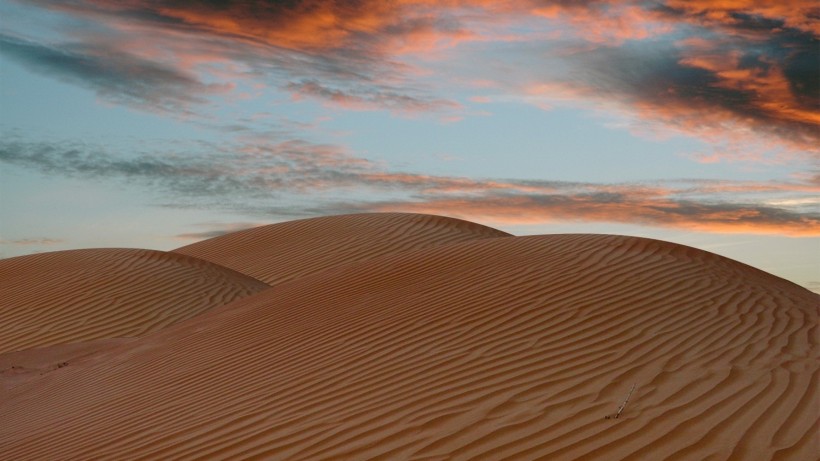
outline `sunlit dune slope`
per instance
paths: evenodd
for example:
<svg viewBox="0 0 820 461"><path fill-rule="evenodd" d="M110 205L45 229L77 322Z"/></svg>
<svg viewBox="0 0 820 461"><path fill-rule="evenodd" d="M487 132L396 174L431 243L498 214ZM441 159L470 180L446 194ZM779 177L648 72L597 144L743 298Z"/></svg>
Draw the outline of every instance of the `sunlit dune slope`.
<svg viewBox="0 0 820 461"><path fill-rule="evenodd" d="M158 330L171 324L267 288L262 282L229 269L179 254L137 249L87 249L36 254L0 260L0 353L28 348L106 338L136 336Z"/></svg>
<svg viewBox="0 0 820 461"><path fill-rule="evenodd" d="M314 218L269 225L232 233L192 244L173 251L207 260L233 269L269 283L274 284L353 262L365 260L388 254L478 239L507 236L507 233L471 222L439 216L403 213L366 213Z"/></svg>
<svg viewBox="0 0 820 461"><path fill-rule="evenodd" d="M11 459L479 459L692 460L817 459L818 399L818 296L794 284L714 254L658 241L618 236L555 235L486 239L388 255L295 279L132 341L102 355L78 361L8 391L0 407L0 454ZM613 418L634 385L634 390L618 419Z"/></svg>

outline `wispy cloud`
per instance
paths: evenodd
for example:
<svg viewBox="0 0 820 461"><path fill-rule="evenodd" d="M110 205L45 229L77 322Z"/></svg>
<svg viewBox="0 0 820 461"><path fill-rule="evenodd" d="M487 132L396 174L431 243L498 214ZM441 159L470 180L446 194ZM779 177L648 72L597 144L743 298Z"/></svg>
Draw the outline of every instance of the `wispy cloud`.
<svg viewBox="0 0 820 461"><path fill-rule="evenodd" d="M82 45L68 46L54 46L25 40L0 34L0 52L37 72L71 83L87 87L95 91L101 97L114 102L138 106L148 109L179 113L187 111L188 106L205 102L204 96L226 91L230 84L204 84L194 76L180 71L174 67L136 57L122 50L109 49Z"/></svg>
<svg viewBox="0 0 820 461"><path fill-rule="evenodd" d="M55 245L60 244L66 241L61 239L47 238L36 238L14 239L4 239L0 238L0 244L5 245L37 246L44 246Z"/></svg>
<svg viewBox="0 0 820 461"><path fill-rule="evenodd" d="M413 96L407 93L386 88L368 89L337 89L328 87L315 80L305 80L303 81L289 83L286 87L295 98L310 97L318 98L348 109L385 109L403 112L417 112L430 111L448 108L458 108L458 103L442 99L433 99L422 96Z"/></svg>
<svg viewBox="0 0 820 461"><path fill-rule="evenodd" d="M588 194L570 194L507 196L492 195L474 198L445 198L420 201L388 202L364 205L365 209L382 211L395 210L450 215L500 225L536 224L563 221L590 222L610 222L676 228L703 232L788 235L797 237L820 236L820 213L799 213L780 208L752 204L686 200L679 200L663 196L648 198L627 194L592 193ZM361 205L352 205L352 209L361 208Z"/></svg>
<svg viewBox="0 0 820 461"><path fill-rule="evenodd" d="M230 193L250 193L258 189L247 184L241 178L224 174L216 161L193 157L180 158L145 155L133 159L117 158L99 148L81 143L71 143L61 144L41 142L2 141L0 145L0 161L46 173L78 178L101 179L115 178L140 182L144 185L159 187L183 194L197 196L218 195Z"/></svg>
<svg viewBox="0 0 820 461"><path fill-rule="evenodd" d="M211 150L161 156L143 155L136 158L116 158L99 147L38 142L0 141L0 162L52 174L100 180L128 180L144 187L173 192L176 198L169 206L216 206L267 218L344 212L397 210L452 215L468 219L500 224L526 224L559 221L638 223L652 226L671 227L697 231L814 236L820 235L820 211L805 200L820 193L820 186L810 181L772 182L693 180L662 181L651 183L595 183L540 180L479 179L419 174L392 170L376 163L350 155L339 147L292 140L267 145L232 143ZM213 236L224 230L220 228L184 236L188 238Z"/></svg>
<svg viewBox="0 0 820 461"><path fill-rule="evenodd" d="M404 77L411 67L393 58L396 54L414 49L413 43L425 42L430 47L445 36L457 40L466 33L458 27L458 20L431 6L424 12L408 8L400 3L369 0L358 2L340 2L324 0L286 2L194 1L157 2L146 0L115 2L104 0L84 0L72 2L37 0L33 4L105 27L107 32L98 34L72 31L72 38L92 48L115 44L141 59L161 59L174 65L178 75L200 75L200 80L229 78L234 82L245 79L265 82L300 95L320 98L349 108L385 109L406 112L447 109L456 104L441 97L433 97Z"/></svg>

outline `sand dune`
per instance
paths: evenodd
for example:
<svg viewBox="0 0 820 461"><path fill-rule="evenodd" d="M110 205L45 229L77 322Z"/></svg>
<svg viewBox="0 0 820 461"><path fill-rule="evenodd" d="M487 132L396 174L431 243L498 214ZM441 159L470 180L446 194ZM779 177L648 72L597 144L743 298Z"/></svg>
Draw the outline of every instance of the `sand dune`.
<svg viewBox="0 0 820 461"><path fill-rule="evenodd" d="M237 232L199 242L174 250L179 253L193 256L225 266L271 284L279 283L357 261L362 261L389 254L478 239L509 236L507 233L471 222L438 216L404 213L367 213L314 218L269 225Z"/></svg>
<svg viewBox="0 0 820 461"><path fill-rule="evenodd" d="M161 329L173 323L262 290L269 287L252 278L214 264L177 254L148 250L126 249L90 249L45 253L0 260L0 353L36 347L108 338L136 336Z"/></svg>
<svg viewBox="0 0 820 461"><path fill-rule="evenodd" d="M7 352L0 354L0 392L5 393L15 387L25 385L32 380L36 380L43 375L70 365L75 365L77 361L90 356L99 358L107 351L113 349L117 346L134 340L134 337L120 337L116 338L107 338L71 343L63 343L50 346L39 347L17 351Z"/></svg>
<svg viewBox="0 0 820 461"><path fill-rule="evenodd" d="M739 263L703 251L648 239L591 234L483 239L392 253L299 277L61 367L6 390L0 409L0 454L11 459L595 459L770 459L809 460L818 458L820 352L818 348L818 296L788 282ZM613 418L634 384L635 389L619 418Z"/></svg>

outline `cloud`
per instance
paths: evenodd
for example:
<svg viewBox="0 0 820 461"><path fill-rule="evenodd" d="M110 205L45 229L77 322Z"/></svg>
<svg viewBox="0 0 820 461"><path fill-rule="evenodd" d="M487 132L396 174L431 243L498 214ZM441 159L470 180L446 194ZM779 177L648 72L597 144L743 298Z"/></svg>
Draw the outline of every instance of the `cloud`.
<svg viewBox="0 0 820 461"><path fill-rule="evenodd" d="M580 100L604 102L624 116L632 116L650 126L649 132L662 125L666 130L702 138L716 147L717 159L728 157L757 145L768 151L784 150L799 154L820 155L820 116L817 85L820 80L820 71L816 65L820 58L816 39L799 34L773 38L762 42L750 43L706 34L706 38L627 43L617 47L597 47L576 52L562 59L570 69L567 75L553 75L545 71L541 81L536 80L525 85L521 91L541 103L571 105ZM753 156L748 154L746 160L758 160Z"/></svg>
<svg viewBox="0 0 820 461"><path fill-rule="evenodd" d="M194 34L213 36L232 41L263 45L309 53L326 53L336 50L353 58L362 53L371 53L385 47L395 47L394 41L402 42L417 38L425 32L458 37L464 34L456 19L447 13L452 5L441 8L430 2L409 1L385 2L378 0L360 0L345 2L329 0L277 1L242 1L176 0L159 2L151 0L135 0L124 2L105 0L84 0L68 2L49 0L34 0L40 6L82 16L108 20L122 20L139 23L154 28L171 28Z"/></svg>
<svg viewBox="0 0 820 461"><path fill-rule="evenodd" d="M633 223L708 232L820 236L820 212L810 198L820 194L820 186L811 181L775 182L692 180L663 181L654 183L596 183L538 180L478 179L392 171L376 163L347 154L339 147L292 140L267 144L230 143L184 154L142 155L132 158L117 158L98 147L79 144L12 141L0 141L0 162L47 173L98 180L123 180L176 197L166 206L185 207L214 207L269 218L366 211L408 211L450 215L497 224L521 224L566 221ZM220 227L183 235L179 238L212 237L226 229Z"/></svg>
<svg viewBox="0 0 820 461"><path fill-rule="evenodd" d="M60 244L66 241L61 239L47 238L27 238L25 239L0 239L0 244L5 245L16 245L29 246L36 245L40 246L55 245Z"/></svg>
<svg viewBox="0 0 820 461"><path fill-rule="evenodd" d="M319 98L345 108L362 110L383 109L410 112L432 111L447 108L457 108L458 104L451 101L412 96L408 94L386 88L371 89L365 88L350 90L342 90L327 87L315 80L304 80L297 83L290 83L286 87L296 99L307 96Z"/></svg>
<svg viewBox="0 0 820 461"><path fill-rule="evenodd" d="M531 13L566 24L568 33L585 41L608 46L619 45L629 40L642 40L671 32L675 26L662 19L655 10L646 7L639 2L610 1L560 2L536 2Z"/></svg>
<svg viewBox="0 0 820 461"><path fill-rule="evenodd" d="M215 84L206 85L190 75L183 73L172 67L139 58L121 50L82 46L52 46L20 39L6 35L0 35L0 52L36 72L90 88L103 98L113 102L172 112L185 112L189 105L203 103L206 95L224 91L228 86Z"/></svg>
<svg viewBox="0 0 820 461"><path fill-rule="evenodd" d="M99 179L115 178L136 181L151 187L157 186L182 194L196 196L232 193L247 193L256 190L253 186L247 184L239 178L226 175L213 160L189 157L184 158L164 157L145 155L130 159L115 157L96 147L78 143L23 142L10 140L0 142L0 161L46 173L78 178Z"/></svg>
<svg viewBox="0 0 820 461"><path fill-rule="evenodd" d="M667 43L656 44L654 51L638 46L621 48L614 52L602 52L592 67L600 73L615 74L617 80L601 87L605 90L616 90L635 97L652 108L651 113L670 118L675 123L683 113L689 113L688 124L697 126L696 117L713 114L704 118L700 129L719 120L721 128L729 128L729 124L748 127L775 135L782 142L819 155L817 147L820 136L820 68L816 65L820 59L817 20L820 10L815 3L799 1L782 4L750 1L729 3L713 1L680 2L671 0L661 11L667 19L689 25L688 38L675 41L673 48Z"/></svg>
<svg viewBox="0 0 820 461"><path fill-rule="evenodd" d="M817 154L820 134L820 81L817 6L809 0L781 2L698 0L668 0L657 2L600 0L580 1L526 0L521 2L404 0L391 2L377 0L337 1L333 0L261 1L190 1L36 0L32 4L90 22L88 31L69 33L76 45L46 45L5 37L5 52L25 65L90 88L111 100L167 109L181 108L202 102L209 94L230 89L203 81L263 81L295 96L322 100L341 108L400 112L461 111L459 104L444 95L459 90L448 82L464 79L494 81L496 89L531 98L534 89L571 105L613 106L646 123L700 138L716 146L713 152L699 154L706 162L729 158L757 161L768 155ZM452 67L439 65L455 55L456 46L469 63L457 76ZM767 152L744 155L747 149L764 141ZM571 89L572 97L549 89ZM439 75L431 87L428 75ZM537 104L550 105L541 98L533 98Z"/></svg>
<svg viewBox="0 0 820 461"><path fill-rule="evenodd" d="M535 34L503 47L503 54L497 50L472 57L472 61L502 62L506 65L484 69L484 79L496 80L496 99L503 99L512 93L547 110L557 106L582 107L611 114L646 133L665 132L700 138L713 146L710 152L696 154L705 161L738 160L756 162L788 161L797 156L820 157L820 72L819 9L814 2L802 0L791 2L720 1L716 0L644 2L636 1L549 1L529 2L531 13L546 19L545 27L558 28L550 39ZM513 12L522 17L522 3L514 1Z"/></svg>
<svg viewBox="0 0 820 461"><path fill-rule="evenodd" d="M791 0L787 2L748 0L736 0L729 2L717 0L667 0L658 6L657 10L677 20L684 20L694 23L722 27L739 32L753 33L770 30L773 24L777 24L782 27L816 35L820 34L820 26L816 20L820 15L820 8L813 0Z"/></svg>
<svg viewBox="0 0 820 461"><path fill-rule="evenodd" d="M515 196L488 196L473 198L446 198L429 200L384 202L364 205L364 209L380 211L388 210L440 214L471 219L498 225L535 224L562 221L591 222L611 222L666 227L716 233L738 233L784 235L796 237L820 236L820 213L800 213L778 208L754 204L701 202L657 197L649 199L622 194L595 193ZM350 205L351 210L360 209L362 205Z"/></svg>
<svg viewBox="0 0 820 461"><path fill-rule="evenodd" d="M281 2L211 1L179 1L159 2L144 0L121 2L94 0L67 2L36 0L35 5L85 20L97 28L104 25L106 33L72 33L75 39L92 48L114 43L120 48L131 50L143 59L152 60L159 56L170 58L178 75L199 74L224 79L226 75L234 81L253 79L269 82L286 90L355 108L409 111L447 109L456 105L441 98L426 97L405 76L412 71L412 67L393 58L399 53L411 52L418 46L427 49L464 39L469 34L460 28L457 18L438 8L423 11L395 2L364 0L353 2L318 0Z"/></svg>

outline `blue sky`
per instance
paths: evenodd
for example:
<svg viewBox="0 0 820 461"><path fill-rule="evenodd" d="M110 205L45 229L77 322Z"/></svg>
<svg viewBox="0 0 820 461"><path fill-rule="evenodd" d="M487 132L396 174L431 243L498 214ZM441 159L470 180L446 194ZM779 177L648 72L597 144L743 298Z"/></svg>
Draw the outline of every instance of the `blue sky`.
<svg viewBox="0 0 820 461"><path fill-rule="evenodd" d="M645 2L463 1L336 2L320 0L290 2L49 0L24 2L0 1L3 28L0 34L0 257L98 246L170 249L222 232L291 219L350 212L399 211L432 213L472 220L518 234L565 232L621 233L671 240L728 256L820 291L820 214L818 24L812 3L690 1Z"/></svg>

